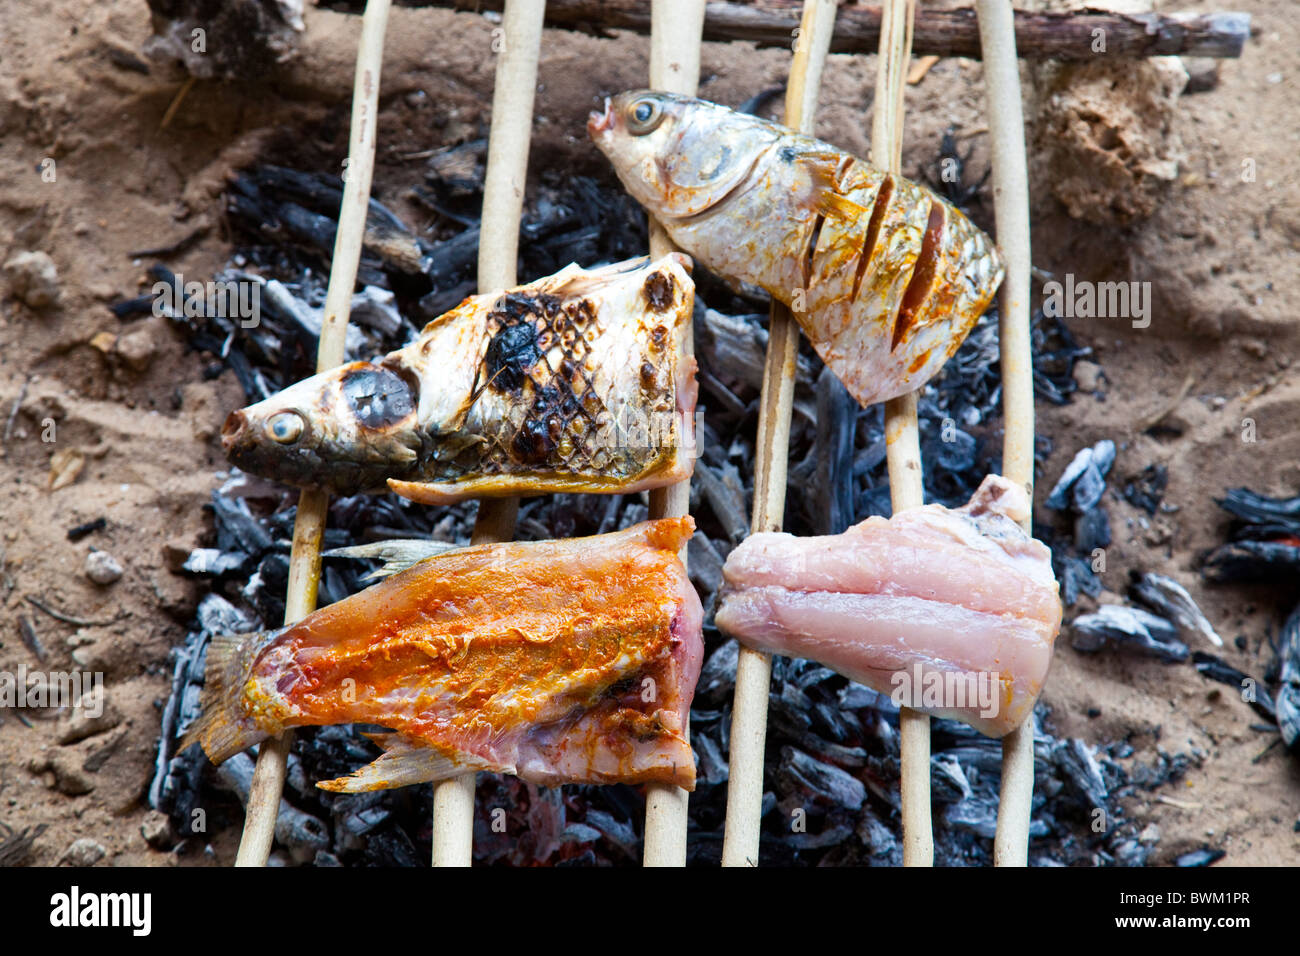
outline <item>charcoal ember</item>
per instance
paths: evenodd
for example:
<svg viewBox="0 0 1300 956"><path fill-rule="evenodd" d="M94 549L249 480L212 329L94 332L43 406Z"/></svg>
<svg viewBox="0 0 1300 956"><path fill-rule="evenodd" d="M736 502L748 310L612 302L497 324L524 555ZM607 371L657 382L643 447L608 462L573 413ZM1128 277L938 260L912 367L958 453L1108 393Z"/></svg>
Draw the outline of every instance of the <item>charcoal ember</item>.
<svg viewBox="0 0 1300 956"><path fill-rule="evenodd" d="M861 816L856 835L869 852L873 864L881 866L902 866L902 846L892 830L868 809Z"/></svg>
<svg viewBox="0 0 1300 956"><path fill-rule="evenodd" d="M1150 855L1152 849L1136 839L1130 837L1113 841L1109 847L1109 851L1115 865L1125 867L1138 867L1145 866Z"/></svg>
<svg viewBox="0 0 1300 956"><path fill-rule="evenodd" d="M1083 558L1067 555L1057 562L1058 568L1058 576L1061 582L1062 599L1067 606L1071 606L1077 602L1080 592L1096 597L1103 591L1102 580L1093 572L1091 563Z"/></svg>
<svg viewBox="0 0 1300 956"><path fill-rule="evenodd" d="M1211 680L1233 687L1238 693L1260 715L1270 720L1276 720L1278 716L1276 704L1262 682L1230 665L1214 655L1198 651L1192 654L1193 665L1199 673Z"/></svg>
<svg viewBox="0 0 1300 956"><path fill-rule="evenodd" d="M923 460L937 462L941 467L957 472L966 472L974 468L977 458L978 443L974 437L954 425L944 423L941 427L937 438L924 442Z"/></svg>
<svg viewBox="0 0 1300 956"><path fill-rule="evenodd" d="M265 556L240 592L244 599L256 610L263 621L270 622L280 622L284 619L285 603L282 596L287 585L289 570L289 559L285 554L270 553Z"/></svg>
<svg viewBox="0 0 1300 956"><path fill-rule="evenodd" d="M934 802L942 804L959 802L971 796L973 791L960 762L951 753L938 753L931 756L931 795Z"/></svg>
<svg viewBox="0 0 1300 956"><path fill-rule="evenodd" d="M776 775L781 782L783 791L799 801L804 801L808 804L858 810L866 800L866 788L860 780L840 768L817 760L808 754L793 747L783 747Z"/></svg>
<svg viewBox="0 0 1300 956"><path fill-rule="evenodd" d="M1136 581L1131 589L1134 597L1171 622L1186 636L1196 636L1217 647L1223 647L1223 641L1185 588L1170 577L1153 572L1147 572Z"/></svg>
<svg viewBox="0 0 1300 956"><path fill-rule="evenodd" d="M620 851L623 856L629 860L635 861L639 859L640 839L636 829L629 820L617 818L612 814L600 809L592 807L586 811L586 824L597 831L598 835Z"/></svg>
<svg viewBox="0 0 1300 956"><path fill-rule="evenodd" d="M218 549L227 552L241 551L251 555L260 555L272 547L272 539L264 527L252 516L247 503L244 499L230 497L214 492L211 498L211 508L215 518Z"/></svg>
<svg viewBox="0 0 1300 956"><path fill-rule="evenodd" d="M1096 549L1107 547L1112 541L1109 516L1105 508L1098 505L1076 516L1074 528L1074 547L1079 554L1090 554Z"/></svg>
<svg viewBox="0 0 1300 956"><path fill-rule="evenodd" d="M1288 498L1274 498L1256 493L1245 487L1238 487L1229 490L1222 499L1217 499L1218 505L1247 525L1264 526L1268 531L1300 536L1300 496Z"/></svg>
<svg viewBox="0 0 1300 956"><path fill-rule="evenodd" d="M1050 750L1051 765L1059 771L1059 776L1067 786L1067 790L1080 800L1086 809L1107 808L1109 793L1094 751L1079 738L1053 741Z"/></svg>
<svg viewBox="0 0 1300 956"><path fill-rule="evenodd" d="M427 866L428 854L421 854L408 834L401 828L391 824L372 833L367 837L362 854L362 864L369 866L381 866L420 867Z"/></svg>
<svg viewBox="0 0 1300 956"><path fill-rule="evenodd" d="M1161 464L1151 464L1136 476L1125 484L1122 494L1125 499L1134 506L1142 509L1152 516L1156 514L1162 502L1168 479L1167 467Z"/></svg>
<svg viewBox="0 0 1300 956"><path fill-rule="evenodd" d="M1071 624L1073 633L1072 646L1083 653L1096 652L1109 645L1132 652L1173 662L1185 661L1190 653L1188 647L1178 639L1178 629L1164 618L1138 608L1115 605L1103 605L1097 612L1076 617Z"/></svg>
<svg viewBox="0 0 1300 956"><path fill-rule="evenodd" d="M1278 686L1276 702L1277 720L1283 740L1288 747L1295 749L1300 741L1300 605L1289 616L1282 627L1278 644Z"/></svg>
<svg viewBox="0 0 1300 956"><path fill-rule="evenodd" d="M255 629L255 624L247 614L216 593L209 593L200 600L196 612L197 620L204 632L210 635L243 633Z"/></svg>
<svg viewBox="0 0 1300 956"><path fill-rule="evenodd" d="M1079 359L1092 356L1092 349L1078 344L1070 330L1060 316L1048 316L1040 306L1031 317L1031 349L1034 355L1033 368L1035 394L1056 405L1064 405L1070 401L1070 396L1078 387L1074 375L1074 368Z"/></svg>
<svg viewBox="0 0 1300 956"><path fill-rule="evenodd" d="M1086 512L1100 502L1106 487L1105 479L1115 459L1116 451L1114 441L1103 439L1091 447L1080 450L1066 468L1048 496L1046 503L1049 508L1064 510L1070 505L1079 513Z"/></svg>
<svg viewBox="0 0 1300 956"><path fill-rule="evenodd" d="M841 845L854 835L854 827L844 823L829 826L817 833L807 832L793 832L784 838L784 844L796 850L803 851L828 848Z"/></svg>
<svg viewBox="0 0 1300 956"><path fill-rule="evenodd" d="M998 798L994 796L973 795L959 802L947 805L940 816L945 825L960 830L969 832L985 839L991 839L996 835L997 824ZM1032 819L1029 831L1030 839L1040 838L1048 834L1048 828L1041 819Z"/></svg>
<svg viewBox="0 0 1300 956"><path fill-rule="evenodd" d="M812 720L810 713L812 702L808 697L796 688L782 680L774 680L772 684L780 689L769 693L769 719L780 726L789 736L795 736L811 728Z"/></svg>
<svg viewBox="0 0 1300 956"><path fill-rule="evenodd" d="M800 733L795 741L800 747L816 758L848 770L859 770L867 765L868 753L863 747L839 744L828 741L814 731Z"/></svg>
<svg viewBox="0 0 1300 956"><path fill-rule="evenodd" d="M250 562L250 554L240 551L224 551L213 548L201 548L192 550L182 565L182 570L188 574L217 577L236 574L245 570Z"/></svg>
<svg viewBox="0 0 1300 956"><path fill-rule="evenodd" d="M855 738L860 732L860 725L854 715L844 713L836 706L824 701L814 701L811 711L812 726L819 735L837 744L843 744Z"/></svg>
<svg viewBox="0 0 1300 956"><path fill-rule="evenodd" d="M702 495L733 545L738 544L748 534L749 526L744 489L738 470L733 465L725 464L715 469L702 460L696 460L693 480L699 483Z"/></svg>
<svg viewBox="0 0 1300 956"><path fill-rule="evenodd" d="M739 643L733 639L729 639L713 651L706 660L697 683L696 693L699 698L712 698L720 692L729 690L734 684L734 677L739 657Z"/></svg>
<svg viewBox="0 0 1300 956"><path fill-rule="evenodd" d="M1205 579L1218 583L1270 581L1293 582L1300 573L1300 542L1286 539L1280 541L1244 540L1227 543L1213 550L1202 560L1201 571Z"/></svg>
<svg viewBox="0 0 1300 956"><path fill-rule="evenodd" d="M1226 855L1226 851L1217 848L1203 847L1196 850L1190 851L1177 857L1174 865L1178 867L1192 868L1199 867L1207 867L1221 859Z"/></svg>

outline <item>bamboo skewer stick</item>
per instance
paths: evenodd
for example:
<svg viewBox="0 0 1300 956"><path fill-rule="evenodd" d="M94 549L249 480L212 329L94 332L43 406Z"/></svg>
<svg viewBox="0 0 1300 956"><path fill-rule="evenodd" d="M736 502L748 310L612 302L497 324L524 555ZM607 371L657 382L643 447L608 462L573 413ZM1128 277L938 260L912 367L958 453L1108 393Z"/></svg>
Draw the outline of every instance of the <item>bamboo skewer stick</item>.
<svg viewBox="0 0 1300 956"><path fill-rule="evenodd" d="M700 42L705 10L704 0L655 0L651 8L652 16L649 82L652 89L692 96L697 92L700 69ZM680 787L652 783L647 787L643 865L648 867L685 866L689 794ZM650 518L685 516L690 512L690 479L650 492ZM649 242L651 258L656 259L676 249L661 225L651 222ZM693 354L693 333L688 327L685 337L688 352ZM679 555L684 564L687 558L687 549L684 545ZM689 717L687 713L685 729L689 736Z"/></svg>
<svg viewBox="0 0 1300 956"><path fill-rule="evenodd" d="M504 7L502 45L498 52L481 222L477 280L480 294L516 285L519 222L524 198L545 0L508 0ZM475 775L473 771L434 785L432 860L433 866L471 866ZM475 544L509 540L513 537L519 499L481 499L472 539Z"/></svg>
<svg viewBox="0 0 1300 956"><path fill-rule="evenodd" d="M1004 426L1003 475L1024 487L1033 501L1034 433L1034 404L1029 314L1031 257L1027 167L1022 106L1011 0L977 0L992 150L993 183L997 239L1005 261L1006 272L1000 298L1000 346L1003 386ZM1025 866L1027 858L1034 766L1032 713L1023 725L1003 739L1002 779L993 860L997 866ZM1032 533L1032 518L1023 523L1026 531Z"/></svg>
<svg viewBox="0 0 1300 956"><path fill-rule="evenodd" d="M875 165L895 176L901 172L904 82L908 69L916 0L889 0L883 5L872 135L872 159ZM930 796L930 719L927 715L906 707L900 711L901 811L903 830L903 858L905 866L930 866L934 862ZM885 411L887 457L892 509L894 514L924 504L916 396L914 392L886 402Z"/></svg>
<svg viewBox="0 0 1300 956"><path fill-rule="evenodd" d="M768 697L771 677L771 656L740 647L730 737L730 770L722 866L758 866ZM788 308L774 302L770 311L769 336L756 441L755 482L751 529L754 533L780 530L783 522L787 478L789 437L799 330ZM785 124L807 134L813 133L815 107L837 13L837 0L805 0L785 100Z"/></svg>
<svg viewBox="0 0 1300 956"><path fill-rule="evenodd" d="M363 17L354 84L347 169L318 348L317 372L342 364L345 357L346 331L364 236L375 155L378 100L389 0L368 0ZM270 853L292 739L292 731L263 742L260 748L247 803L245 824L235 866L264 866ZM285 625L301 619L315 609L321 564L320 549L327 516L328 494L316 489L301 492L293 533L286 599Z"/></svg>

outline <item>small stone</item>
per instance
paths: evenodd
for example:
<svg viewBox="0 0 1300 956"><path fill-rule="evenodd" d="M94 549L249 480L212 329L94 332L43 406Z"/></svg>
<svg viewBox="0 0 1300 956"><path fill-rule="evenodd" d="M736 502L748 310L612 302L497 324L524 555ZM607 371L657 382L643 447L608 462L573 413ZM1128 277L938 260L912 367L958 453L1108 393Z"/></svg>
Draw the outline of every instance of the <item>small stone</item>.
<svg viewBox="0 0 1300 956"><path fill-rule="evenodd" d="M18 253L5 263L4 270L8 277L12 292L19 299L34 309L42 309L53 305L59 297L59 282L57 268L49 255L40 251Z"/></svg>
<svg viewBox="0 0 1300 956"><path fill-rule="evenodd" d="M1258 338L1247 338L1240 341L1240 346L1248 355L1259 360L1266 358L1269 352L1267 344Z"/></svg>
<svg viewBox="0 0 1300 956"><path fill-rule="evenodd" d="M137 372L143 372L149 367L154 356L155 346L151 333L145 328L140 328L121 336L118 340L116 346L116 351L130 368Z"/></svg>
<svg viewBox="0 0 1300 956"><path fill-rule="evenodd" d="M100 331L90 338L89 344L94 348L106 355L110 353L116 345L117 337L114 333L107 331Z"/></svg>
<svg viewBox="0 0 1300 956"><path fill-rule="evenodd" d="M100 585L109 585L114 583L122 577L124 572L119 562L108 552L100 550L94 550L87 555L84 568L86 576L93 582Z"/></svg>
<svg viewBox="0 0 1300 956"><path fill-rule="evenodd" d="M1152 844L1159 842L1161 838L1161 830L1157 824L1151 823L1141 831L1138 838L1141 843Z"/></svg>
<svg viewBox="0 0 1300 956"><path fill-rule="evenodd" d="M1219 82L1219 69L1220 61L1214 58L1204 57L1182 57L1182 62L1188 74L1188 81L1182 92L1187 95L1209 91L1215 89Z"/></svg>
<svg viewBox="0 0 1300 956"><path fill-rule="evenodd" d="M80 838L67 848L60 858L60 862L66 862L74 866L83 867L93 866L107 855L107 849L101 844L90 838Z"/></svg>
<svg viewBox="0 0 1300 956"><path fill-rule="evenodd" d="M170 818L165 814L156 810L151 810L147 815L140 829L143 837L148 845L156 850L165 851L169 850L175 842L175 836L172 830Z"/></svg>
<svg viewBox="0 0 1300 956"><path fill-rule="evenodd" d="M105 732L117 726L122 720L122 714L104 699L102 686L97 690L92 690L83 695L70 716L61 722L58 734L58 742L64 745L74 743Z"/></svg>
<svg viewBox="0 0 1300 956"><path fill-rule="evenodd" d="M34 757L28 764L28 768L31 772L39 774L50 773L51 777L47 785L68 796L78 796L91 792L95 786L75 763L73 755L65 751L56 751L52 754Z"/></svg>
<svg viewBox="0 0 1300 956"><path fill-rule="evenodd" d="M1075 364L1073 375L1080 390L1087 393L1095 392L1099 387L1102 369L1098 364L1086 361L1080 361Z"/></svg>

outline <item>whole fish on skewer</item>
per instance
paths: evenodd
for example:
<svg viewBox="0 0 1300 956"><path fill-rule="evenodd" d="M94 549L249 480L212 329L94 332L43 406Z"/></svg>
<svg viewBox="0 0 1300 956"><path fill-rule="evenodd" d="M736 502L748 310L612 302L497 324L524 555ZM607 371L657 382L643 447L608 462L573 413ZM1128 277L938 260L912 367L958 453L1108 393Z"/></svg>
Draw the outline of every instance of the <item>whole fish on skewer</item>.
<svg viewBox="0 0 1300 956"><path fill-rule="evenodd" d="M435 505L471 498L563 492L630 492L674 483L692 475L694 454L695 366L685 342L695 296L688 257L674 253L651 263L643 258L588 271L573 264L555 275L506 291L474 296L428 324L415 342L374 362L355 362L311 377L229 416L222 430L228 459L245 471L297 486L323 487L339 495L390 489L406 497Z"/></svg>
<svg viewBox="0 0 1300 956"><path fill-rule="evenodd" d="M198 742L216 763L290 727L367 722L390 730L373 736L384 755L347 777L318 784L324 789L351 793L442 779L475 769L504 772L541 785L568 783L667 783L693 790L696 771L685 727L703 655L702 607L677 553L695 529L690 517L645 522L611 534L558 541L488 544L452 550L423 559L378 584L276 631L214 638L207 651L203 713L181 744Z"/></svg>
<svg viewBox="0 0 1300 956"><path fill-rule="evenodd" d="M997 291L1005 271L992 241L959 211L926 188L878 170L828 144L764 120L697 99L650 91L633 91L615 97L587 123L590 136L611 161L623 185L665 229L677 245L730 282L755 284L789 307L821 357L863 407L913 391L932 378L955 351Z"/></svg>

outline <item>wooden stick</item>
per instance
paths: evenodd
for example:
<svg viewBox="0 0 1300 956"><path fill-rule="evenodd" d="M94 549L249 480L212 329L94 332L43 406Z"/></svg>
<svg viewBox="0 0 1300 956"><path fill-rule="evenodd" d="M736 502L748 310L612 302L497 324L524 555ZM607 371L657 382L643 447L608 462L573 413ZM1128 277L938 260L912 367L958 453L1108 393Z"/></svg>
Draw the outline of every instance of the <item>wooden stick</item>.
<svg viewBox="0 0 1300 956"><path fill-rule="evenodd" d="M493 106L483 200L477 280L480 294L516 285L518 230L524 199L545 0L509 0L505 5L495 78ZM470 772L434 786L432 861L434 866L471 866L475 773ZM481 499L472 540L475 544L512 539L519 500L515 499Z"/></svg>
<svg viewBox="0 0 1300 956"><path fill-rule="evenodd" d="M872 162L895 176L900 173L903 125L903 94L910 56L915 0L888 0L884 5L873 117ZM900 792L903 833L903 861L905 866L931 866L934 860L930 797L930 721L927 715L906 707L900 710L901 781ZM887 402L885 408L887 459L893 513L921 506L924 499L915 392Z"/></svg>
<svg viewBox="0 0 1300 956"><path fill-rule="evenodd" d="M1000 343L1003 389L1004 422L1003 475L1023 486L1033 501L1034 435L1034 404L1030 331L1030 230L1027 169L1021 94L1011 0L976 0L983 49L997 237L1007 270L1000 297ZM1003 739L1002 779L993 858L996 866L1026 866L1034 770L1032 714L1021 727ZM1025 531L1032 533L1031 518L1024 522Z"/></svg>
<svg viewBox="0 0 1300 956"><path fill-rule="evenodd" d="M378 100L389 0L368 0L363 17L354 84L348 162L318 349L317 372L340 365L345 357L345 337L365 229L375 155ZM292 734L288 732L261 744L254 772L236 866L264 866L269 856L284 782ZM315 609L320 572L320 548L326 520L328 495L320 490L302 491L295 520L286 597L285 625L301 619Z"/></svg>
<svg viewBox="0 0 1300 956"><path fill-rule="evenodd" d="M656 0L652 5L652 19L649 82L652 89L692 96L697 92L700 69L700 39L705 7L704 0ZM689 793L681 788L669 785L653 784L647 786L643 865L649 867L685 866L686 861ZM689 513L691 482L687 480L650 492L650 518L681 517ZM674 250L674 245L658 222L651 224L650 256L656 259ZM689 326L685 336L688 354L693 354L693 335ZM683 546L679 555L684 564L687 558L687 547ZM689 717L687 713L685 729L689 736Z"/></svg>
<svg viewBox="0 0 1300 956"><path fill-rule="evenodd" d="M1015 40L1021 58L1091 61L1098 56L1127 59L1169 55L1239 58L1250 35L1251 15L1239 12L1195 12L1127 14L1103 10L1051 13L1016 10L1014 14ZM760 47L787 47L799 21L799 0L764 0L760 3L715 1L707 4L702 37L707 42L754 42ZM550 0L546 18L546 26L599 34L614 30L628 30L643 34L651 32L653 0ZM969 9L945 10L920 9L915 15L914 54L981 58L981 44L975 13ZM840 10L830 48L831 53L877 53L883 14L879 4L845 6ZM502 9L503 0L404 0L404 5L440 7L475 12ZM1104 54L1094 49L1099 29L1107 40Z"/></svg>
<svg viewBox="0 0 1300 956"><path fill-rule="evenodd" d="M771 656L740 647L730 737L730 770L722 866L758 866L767 711L771 672ZM751 529L754 533L781 530L786 494L790 425L799 334L797 323L787 308L774 301L770 313L769 336L756 441L755 484ZM815 107L837 13L837 0L806 0L803 9L785 100L785 124L807 134L813 133Z"/></svg>

